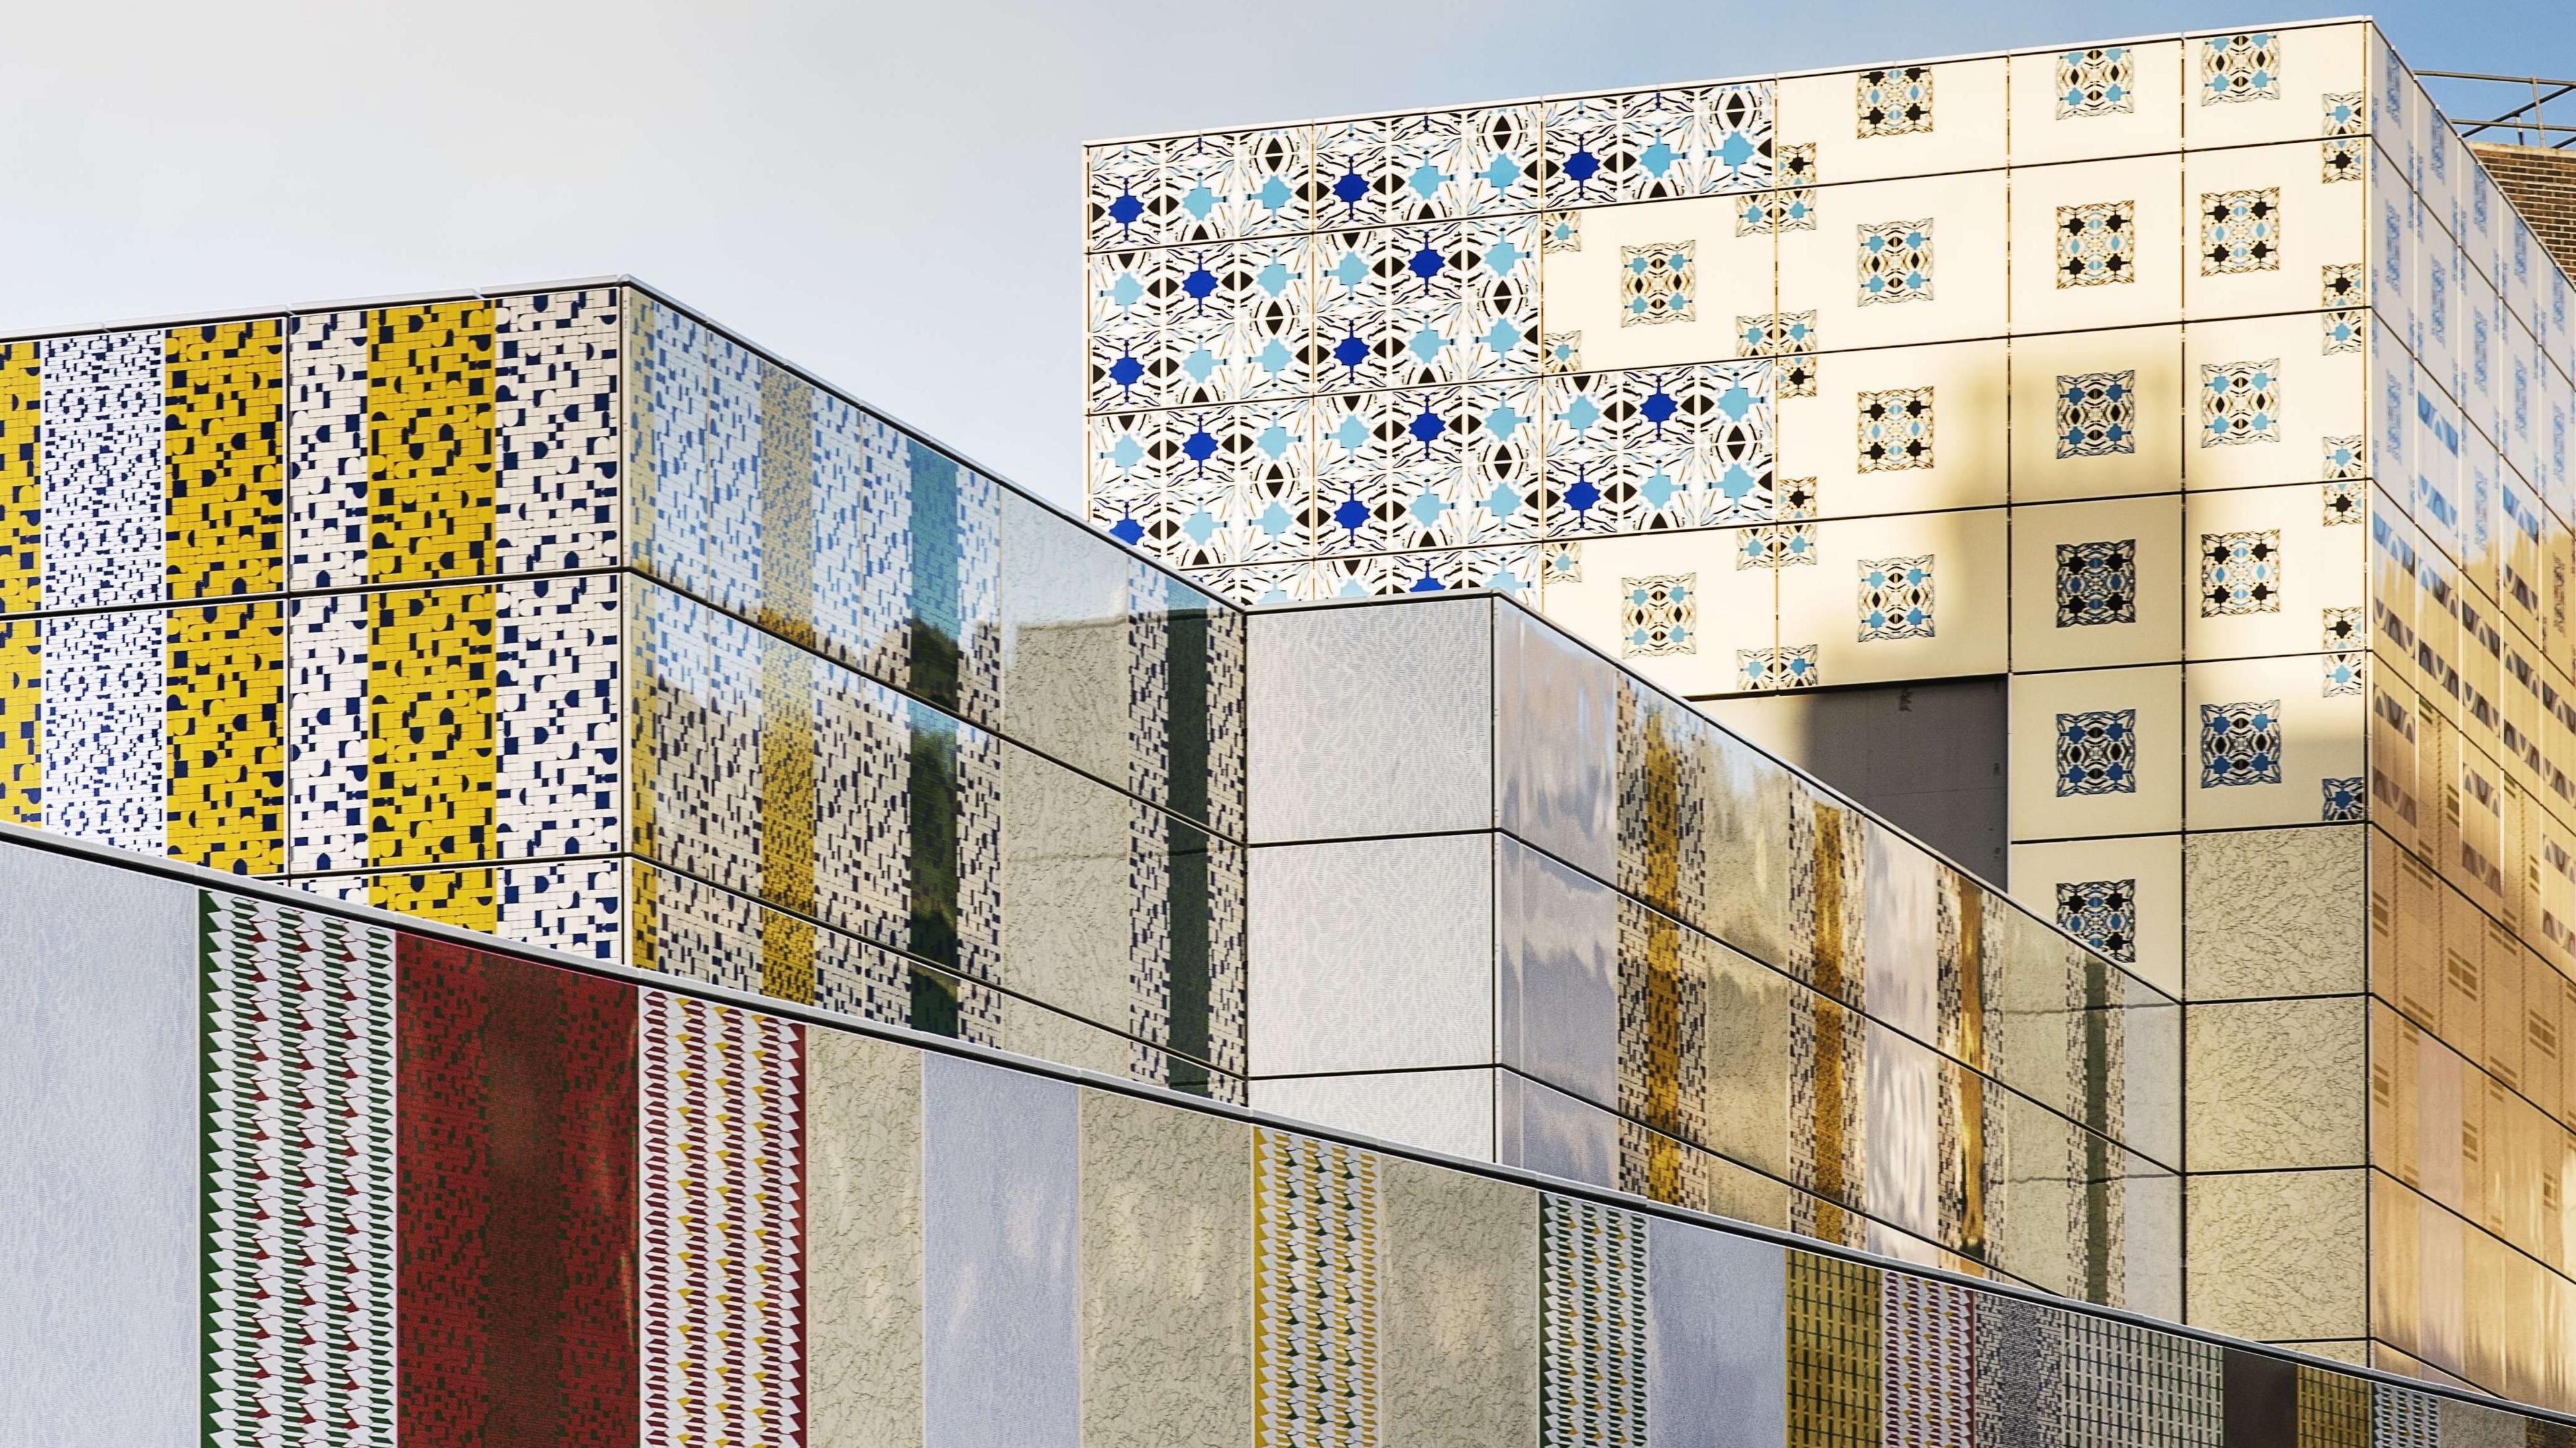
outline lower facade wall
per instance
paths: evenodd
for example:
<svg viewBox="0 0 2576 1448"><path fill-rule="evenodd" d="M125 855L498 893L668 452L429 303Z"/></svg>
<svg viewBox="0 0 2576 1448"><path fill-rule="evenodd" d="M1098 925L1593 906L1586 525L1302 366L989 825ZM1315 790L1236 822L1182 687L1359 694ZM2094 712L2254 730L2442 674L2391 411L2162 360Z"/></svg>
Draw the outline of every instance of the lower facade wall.
<svg viewBox="0 0 2576 1448"><path fill-rule="evenodd" d="M63 1444L1149 1444L2176 1444L2559 1441L2557 1425L1895 1267L1799 1250L1606 1195L1571 1195L1194 1107L406 932L271 891L234 892L0 843L0 925L17 944L0 992L16 1034L0 1076L0 1301L0 1441Z"/></svg>

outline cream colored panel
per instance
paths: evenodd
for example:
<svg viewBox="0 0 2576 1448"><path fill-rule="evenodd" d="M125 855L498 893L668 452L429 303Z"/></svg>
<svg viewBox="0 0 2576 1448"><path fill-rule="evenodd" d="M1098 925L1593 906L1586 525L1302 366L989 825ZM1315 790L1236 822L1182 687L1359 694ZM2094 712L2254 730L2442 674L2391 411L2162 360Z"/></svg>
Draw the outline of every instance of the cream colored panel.
<svg viewBox="0 0 2576 1448"><path fill-rule="evenodd" d="M2190 493L2184 509L2185 650L2192 660L2297 653L2359 653L2366 649L2367 529L2324 521L2318 484ZM2310 693L2325 686L2312 680Z"/></svg>
<svg viewBox="0 0 2576 1448"><path fill-rule="evenodd" d="M1814 564L1779 570L1780 641L1783 648L1815 647L1819 682L1830 685L1999 673L2007 667L2006 510L1991 509L1824 521L1815 526Z"/></svg>
<svg viewBox="0 0 2576 1448"><path fill-rule="evenodd" d="M2234 146L2323 136L2327 97L2365 92L2363 53L2366 21L2259 32L2218 33L2187 38L2183 60L2186 90L2183 125L2187 148Z"/></svg>
<svg viewBox="0 0 2576 1448"><path fill-rule="evenodd" d="M1580 239L1574 248L1547 250L1541 255L1543 328L1550 337L1579 332L1579 370L1589 372L1738 357L1739 320L1778 311L1773 302L1773 236L1738 236L1739 198L1711 197L1592 208L1575 213ZM1684 245L1690 247L1690 304L1685 315L1677 308L1631 309L1630 269L1652 253Z"/></svg>
<svg viewBox="0 0 2576 1448"><path fill-rule="evenodd" d="M1829 351L2000 336L2006 331L2006 183L2000 171L1958 176L1820 186L1814 192L1815 229L1783 233L1779 259L1779 311L1816 313L1818 343Z"/></svg>
<svg viewBox="0 0 2576 1448"><path fill-rule="evenodd" d="M2012 329L2018 333L2147 324L2172 321L2181 306L2188 223L2179 198L2181 158L2164 156L2016 168L2012 174Z"/></svg>
<svg viewBox="0 0 2576 1448"><path fill-rule="evenodd" d="M2317 318L2312 316L2292 325L2279 318L2197 323L2186 327L2183 376L2187 388L2185 481L2194 490L2324 480L2331 472L2330 450L2363 435L2365 380L2362 352L2324 353Z"/></svg>
<svg viewBox="0 0 2576 1448"><path fill-rule="evenodd" d="M917 1050L869 1037L818 1028L808 1031L807 1090L809 1169L807 1276L810 1339L807 1382L810 1441L820 1448L916 1448L922 1441L923 1330L921 1058Z"/></svg>
<svg viewBox="0 0 2576 1448"><path fill-rule="evenodd" d="M2340 825L2301 829L2200 833L2185 836L2182 853L2185 907L2184 938L2192 1000L2359 992L2363 987L2363 953L2368 910L2363 861L2364 826Z"/></svg>
<svg viewBox="0 0 2576 1448"><path fill-rule="evenodd" d="M2316 823L2357 817L2363 786L2367 692L2325 694L2322 673L2339 662L2331 656L2313 655L2189 665L2186 669L2183 726L2187 734L2185 826L2194 830Z"/></svg>
<svg viewBox="0 0 2576 1448"><path fill-rule="evenodd" d="M1813 396L1782 398L1778 404L1777 467L1781 479L1811 479L1819 517L1849 517L2002 504L2006 500L2007 348L2000 340L1829 354L1819 357Z"/></svg>
<svg viewBox="0 0 2576 1448"><path fill-rule="evenodd" d="M2189 1170L2196 1173L2360 1165L2364 1158L2364 1114L2368 1093L2365 1042L2365 1002L2360 996L2304 1000L2261 1000L2196 1004L2186 1007L2186 1110Z"/></svg>
<svg viewBox="0 0 2576 1448"><path fill-rule="evenodd" d="M2184 383L2182 329L2176 325L2116 330L2016 337L2012 344L2011 492L2016 502L2179 491L2197 402L2193 386Z"/></svg>
<svg viewBox="0 0 2576 1448"><path fill-rule="evenodd" d="M2333 304L2324 291L2325 268L2359 268L2365 260L2366 185L2323 179L2318 141L2304 140L2292 144L2194 152L2183 167L2184 247L2190 262L2182 269L2185 316L2193 320L2315 310Z"/></svg>
<svg viewBox="0 0 2576 1448"><path fill-rule="evenodd" d="M2351 1337L2364 1331L2367 1251L2364 1171L2339 1170L2193 1177L2187 1185L2189 1321L2208 1330L2254 1339L2287 1340Z"/></svg>
<svg viewBox="0 0 2576 1448"><path fill-rule="evenodd" d="M1939 63L1910 68L1928 75L1929 96L1915 94L1909 106L1907 87L1920 79L1895 66L1881 72L1841 71L1783 78L1778 84L1777 136L1783 145L1815 145L1819 173L1832 181L1935 174L2001 166L2005 159L2005 60L1999 57Z"/></svg>
<svg viewBox="0 0 2576 1448"><path fill-rule="evenodd" d="M2169 662L2180 659L2186 596L2180 498L2166 496L2014 508L2012 515L2012 667L2021 671Z"/></svg>
<svg viewBox="0 0 2576 1448"><path fill-rule="evenodd" d="M1667 690L1686 695L1733 692L1743 687L1742 654L1767 652L1774 646L1775 580L1781 570L1767 565L1766 537L1779 543L1783 558L1801 534L1792 526L1775 528L1724 529L1583 539L1576 544L1578 578L1556 573L1545 588L1544 612L1551 621ZM1684 633L1648 626L1677 618L1684 624ZM1645 610L1655 610L1658 618L1640 621ZM1674 586L1688 590L1677 601Z"/></svg>
<svg viewBox="0 0 2576 1448"><path fill-rule="evenodd" d="M2034 52L2011 57L2011 154L2015 165L2176 151L2180 148L2183 48L2178 41L2152 41L2105 47Z"/></svg>
<svg viewBox="0 0 2576 1448"><path fill-rule="evenodd" d="M1241 1442L1250 1437L1252 1284L1250 1127L1241 1122L1088 1089L1081 1103L1081 1263L1083 1286L1082 1441L1093 1448L1160 1448L1167 1444Z"/></svg>
<svg viewBox="0 0 2576 1448"><path fill-rule="evenodd" d="M1391 1157L1380 1160L1384 1228L1381 1235L1380 1362L1382 1441L1434 1448L1479 1448L1536 1442L1538 1395L1538 1200L1531 1189Z"/></svg>
<svg viewBox="0 0 2576 1448"><path fill-rule="evenodd" d="M2052 919L2121 962L2158 989L2178 998L2184 985L2183 918L2186 894L2183 882L2183 837L2167 834L2012 846L2011 861L2014 895L2030 909ZM2111 903L2107 889L2128 886L2127 947L2121 952L2093 926Z"/></svg>
<svg viewBox="0 0 2576 1448"><path fill-rule="evenodd" d="M2185 735L2181 711L2181 668L2174 666L2146 667L2014 676L2011 682L2012 775L2009 795L2013 839L2022 841L2170 832L2181 827Z"/></svg>

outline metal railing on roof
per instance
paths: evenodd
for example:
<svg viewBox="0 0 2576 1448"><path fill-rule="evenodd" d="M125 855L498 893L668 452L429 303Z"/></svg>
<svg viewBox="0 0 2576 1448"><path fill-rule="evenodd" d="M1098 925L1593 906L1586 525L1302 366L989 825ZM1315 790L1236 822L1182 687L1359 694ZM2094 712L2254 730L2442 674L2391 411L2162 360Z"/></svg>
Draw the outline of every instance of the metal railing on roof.
<svg viewBox="0 0 2576 1448"><path fill-rule="evenodd" d="M2464 140L2562 150L2576 149L2576 80L2427 70L2417 72ZM2551 103L2561 105L2559 120L2550 121L2544 108Z"/></svg>

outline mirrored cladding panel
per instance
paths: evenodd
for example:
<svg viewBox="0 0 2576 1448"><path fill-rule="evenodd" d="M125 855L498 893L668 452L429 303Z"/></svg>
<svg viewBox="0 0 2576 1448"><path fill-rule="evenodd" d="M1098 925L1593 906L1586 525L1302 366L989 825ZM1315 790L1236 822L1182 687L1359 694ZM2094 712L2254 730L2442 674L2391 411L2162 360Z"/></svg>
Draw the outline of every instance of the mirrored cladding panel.
<svg viewBox="0 0 2576 1448"><path fill-rule="evenodd" d="M2180 1311L2180 1007L2170 998L1859 809L1508 601L1479 596L1257 611L1250 619L1249 1069L1253 1104L2108 1302Z"/></svg>

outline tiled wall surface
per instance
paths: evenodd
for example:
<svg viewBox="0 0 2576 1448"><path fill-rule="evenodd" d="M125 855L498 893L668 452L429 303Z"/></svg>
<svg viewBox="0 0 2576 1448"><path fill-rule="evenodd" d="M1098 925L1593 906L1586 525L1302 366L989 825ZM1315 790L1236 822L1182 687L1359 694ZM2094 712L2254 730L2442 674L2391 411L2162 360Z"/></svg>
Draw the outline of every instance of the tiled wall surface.
<svg viewBox="0 0 2576 1448"><path fill-rule="evenodd" d="M2172 999L1522 609L1485 595L1257 612L1250 621L1250 1068L1253 1105L1981 1274L2173 1316L2181 1310L2180 1008ZM1407 717L1410 748L1397 755L1344 720L1392 707Z"/></svg>
<svg viewBox="0 0 2576 1448"><path fill-rule="evenodd" d="M1242 1050L1242 620L1231 609L635 286L592 287L0 343L0 819L305 887L535 944L939 1028L1121 1073L1169 1068L1237 1096Z"/></svg>
<svg viewBox="0 0 2576 1448"><path fill-rule="evenodd" d="M2006 674L2011 692L2011 883L2019 899L2173 994L2186 995L2187 1304L2193 1320L2561 1403L2576 1397L2548 1336L2576 1300L2556 1222L2573 1113L2557 1083L2576 914L2576 639L2566 620L2576 556L2576 336L2566 275L2370 24L2352 21L1095 146L1091 152L1092 520L1248 601L1484 584L1507 591L1682 696Z"/></svg>
<svg viewBox="0 0 2576 1448"><path fill-rule="evenodd" d="M2567 1423L1846 1254L1796 1249L1615 1192L1557 1190L1146 1093L1124 1094L1014 1064L543 963L352 917L273 888L218 889L7 845L0 922L19 948L0 988L16 1030L0 1103L19 1127L0 1146L0 1210L20 1247L0 1257L10 1314L0 1321L0 1439L55 1443L750 1443L1022 1444L1733 1443L2559 1444Z"/></svg>

